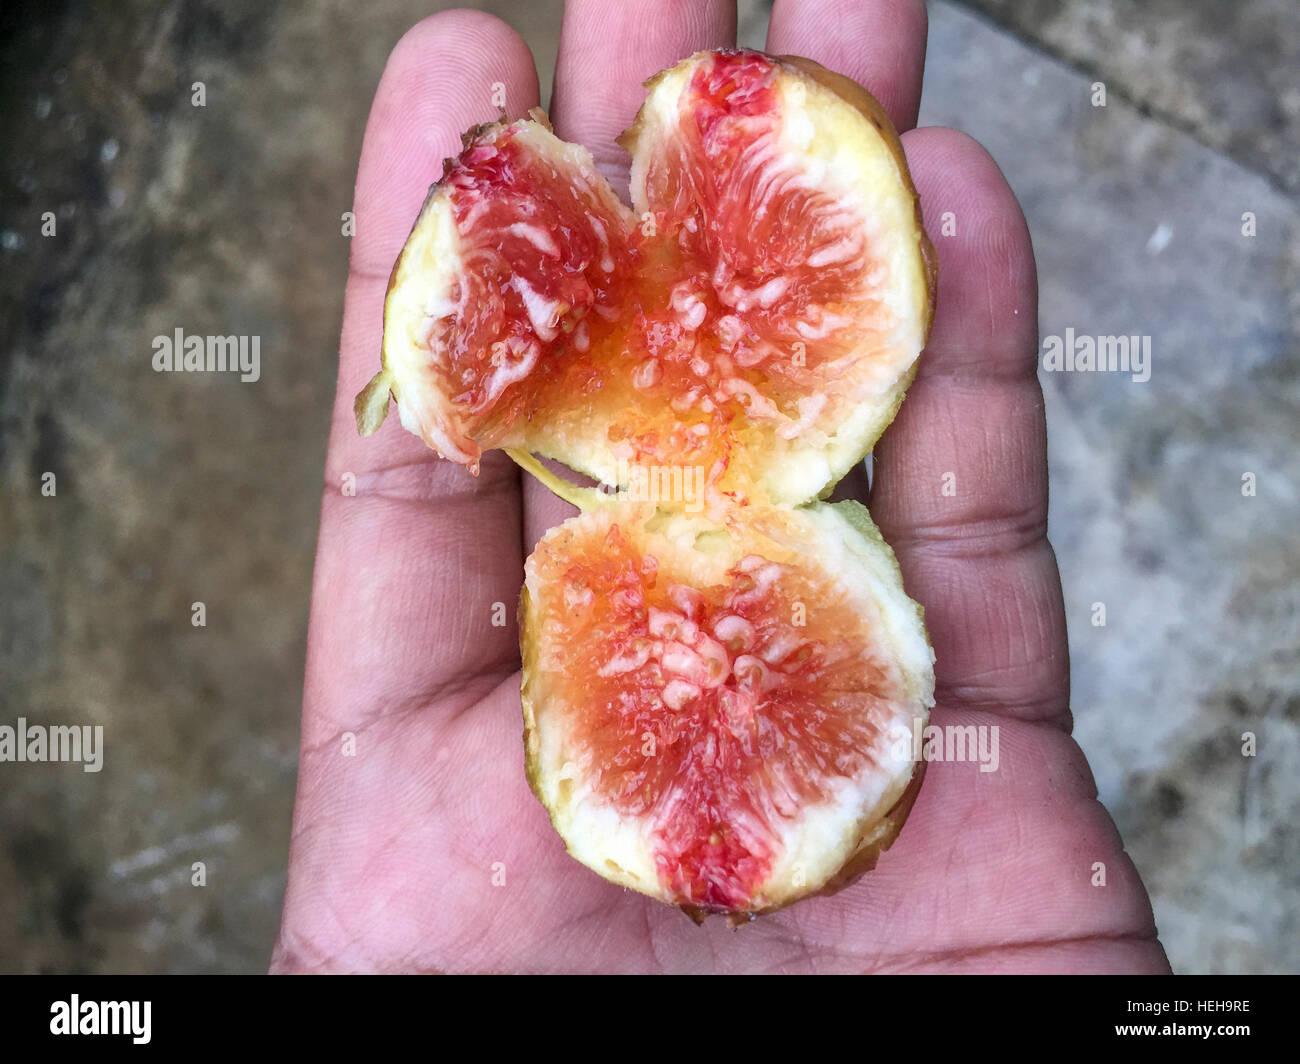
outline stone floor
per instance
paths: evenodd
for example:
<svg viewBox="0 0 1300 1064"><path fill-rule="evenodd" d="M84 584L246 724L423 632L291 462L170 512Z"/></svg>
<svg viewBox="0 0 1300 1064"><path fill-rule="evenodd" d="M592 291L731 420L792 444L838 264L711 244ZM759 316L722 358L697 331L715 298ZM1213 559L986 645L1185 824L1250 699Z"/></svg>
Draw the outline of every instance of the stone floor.
<svg viewBox="0 0 1300 1064"><path fill-rule="evenodd" d="M6 3L0 24L0 308L0 719L104 724L110 751L98 776L74 767L0 764L0 971L262 971L277 925L292 796L308 589L347 248L340 234L369 100L391 43L433 4L416 0L270 5L252 0L127 0L111 5ZM1299 327L1300 8L1288 1L1158 0L933 2L923 122L956 125L981 139L1000 161L1028 214L1042 275L1042 332L1151 336L1152 376L1043 373L1051 434L1052 526L1069 608L1077 734L1154 899L1162 936L1178 971L1295 971L1300 903L1300 656ZM182 324L189 333L257 333L264 344L261 382L153 374L150 341ZM510 19L532 42L548 95L559 2L478 4ZM762 44L765 4L743 2L742 43ZM189 885L193 861L206 862L208 887ZM207 107L191 107L192 82L206 83ZM1258 756L1240 756L1245 731L1258 735ZM192 603L205 603L207 627L191 625ZM1095 82L1106 85L1106 107L1092 106ZM55 215L55 237L40 234L45 211ZM55 496L40 493L44 473L55 473Z"/></svg>

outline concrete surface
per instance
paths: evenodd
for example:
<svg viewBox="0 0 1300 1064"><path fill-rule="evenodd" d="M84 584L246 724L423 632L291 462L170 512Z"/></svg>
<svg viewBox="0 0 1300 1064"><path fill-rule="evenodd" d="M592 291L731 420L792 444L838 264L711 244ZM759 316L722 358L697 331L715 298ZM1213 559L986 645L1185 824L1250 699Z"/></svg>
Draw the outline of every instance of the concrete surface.
<svg viewBox="0 0 1300 1064"><path fill-rule="evenodd" d="M72 765L0 765L0 971L262 971L277 925L292 796L307 599L347 248L340 234L368 103L391 43L432 5L409 0L276 6L244 0L6 4L0 26L0 256L0 719L104 724L111 753L99 775ZM1150 335L1152 378L1043 373L1051 434L1052 526L1070 613L1077 733L1153 897L1165 945L1179 971L1295 971L1300 868L1296 839L1300 678L1297 338L1296 62L1300 9L1284 0L1248 0L1224 20L1214 4L978 1L999 25L958 4L934 3L923 122L963 127L990 146L1025 205L1041 267L1043 333ZM180 325L188 332L262 336L262 380L152 373L150 340ZM479 4L510 19L532 42L548 95L560 4ZM742 42L762 44L765 5L742 3ZM191 107L190 85L205 81L209 106ZM1240 756L1244 731L1258 735L1258 757ZM193 862L206 863L207 887L190 886ZM57 236L40 235L42 212L55 212ZM1107 83L1107 107L1089 101L1096 80ZM205 603L207 627L191 625L192 603ZM1091 625L1094 602L1106 603L1107 626ZM1256 236L1240 235L1244 211L1256 215ZM1242 473L1256 474L1256 496L1241 495ZM41 496L43 473L56 474L57 495Z"/></svg>

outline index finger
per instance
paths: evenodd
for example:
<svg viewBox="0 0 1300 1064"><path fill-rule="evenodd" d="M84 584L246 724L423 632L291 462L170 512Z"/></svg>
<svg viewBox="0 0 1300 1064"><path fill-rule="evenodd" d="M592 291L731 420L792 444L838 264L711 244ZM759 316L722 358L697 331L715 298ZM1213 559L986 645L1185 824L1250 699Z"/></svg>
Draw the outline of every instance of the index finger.
<svg viewBox="0 0 1300 1064"><path fill-rule="evenodd" d="M465 689L466 679L489 684L518 663L517 632L512 623L492 627L489 612L500 602L511 619L522 576L518 474L503 454L490 455L477 479L458 464L444 461L391 417L373 437L358 437L352 399L378 369L387 278L430 185L442 177L444 158L456 155L464 129L499 116L499 103L516 115L537 104L537 77L527 45L505 22L475 11L447 11L422 20L399 41L388 61L368 119L356 189L356 225L345 311L310 618L303 734L308 745L342 729L357 728L365 716Z"/></svg>

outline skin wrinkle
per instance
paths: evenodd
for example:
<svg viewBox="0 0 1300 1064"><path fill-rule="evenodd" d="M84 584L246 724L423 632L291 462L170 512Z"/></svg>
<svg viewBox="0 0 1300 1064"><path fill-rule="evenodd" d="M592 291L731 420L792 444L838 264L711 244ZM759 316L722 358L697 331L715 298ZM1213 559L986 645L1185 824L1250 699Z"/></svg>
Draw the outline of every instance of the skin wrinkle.
<svg viewBox="0 0 1300 1064"><path fill-rule="evenodd" d="M1038 513L1041 509L1037 504L1026 504L1019 513L984 519L981 523L992 527L970 529L970 522L947 522L939 521L913 526L912 531L894 544L895 550L924 551L936 558L958 560L991 559L1037 551L1047 544L1047 520ZM951 534L955 529L962 532L962 539L954 539Z"/></svg>
<svg viewBox="0 0 1300 1064"><path fill-rule="evenodd" d="M283 931L274 951L276 956L285 955L284 963L291 967L303 967L303 962L298 959L303 952L302 947L305 942L314 959L308 967L319 970L325 968L337 953L339 947L335 947L334 951L328 952L317 947L314 939L295 938L292 944L285 942ZM343 947L344 951L355 942L359 932L350 934L346 929L348 925L341 915L334 900L327 897L320 900L325 907L326 913L345 936Z"/></svg>
<svg viewBox="0 0 1300 1064"><path fill-rule="evenodd" d="M1066 946L1130 943L1159 950L1159 944L1153 928L1152 933L1132 932L1078 936L1041 941L1012 941L990 946L959 950L939 951L926 954L880 954L868 959L821 945L815 949L791 942L792 952L782 959L770 963L765 970L770 974L786 974L801 970L792 962L806 957L816 969L816 957L829 957L861 965L855 970L862 974L899 974L943 971L955 961L996 957L1018 951L1037 951ZM353 967L329 965L329 958L322 957L314 964L304 960L295 948L287 946L277 963L286 970L325 971L350 971ZM422 968L407 964L387 967L385 971L421 974L448 974L445 968ZM486 966L475 971L479 973L510 973L512 969L500 966ZM654 971L658 974L671 974L674 970L656 959Z"/></svg>
<svg viewBox="0 0 1300 1064"><path fill-rule="evenodd" d="M968 681L964 683L951 685L936 684L936 700L942 704L959 705L964 709L995 713L1001 716L1014 716L1015 720L1030 724L1044 724L1067 733L1072 729L1067 710L1062 710L1054 701L1028 700L1020 702L1008 700L1002 697L990 698L984 695L981 688Z"/></svg>
<svg viewBox="0 0 1300 1064"><path fill-rule="evenodd" d="M338 731L324 740L302 746L303 755L316 754L339 742L345 732L360 734L378 724L389 724L397 717L427 713L450 724L491 696L506 681L515 680L519 673L517 652L513 657L486 664L478 673L453 676L429 690L397 703L375 708L375 716L359 724L340 727ZM472 687L480 686L482 681L489 681L488 689L449 710L440 707L450 697L464 693Z"/></svg>
<svg viewBox="0 0 1300 1064"><path fill-rule="evenodd" d="M386 286L392 277L392 270L381 271L358 267L350 263L348 273L348 281L360 281L373 284L382 284Z"/></svg>
<svg viewBox="0 0 1300 1064"><path fill-rule="evenodd" d="M518 661L519 654L515 654L513 658L499 666L500 676L497 683L476 702L467 702L462 706L451 711L446 717L447 723L452 726L457 723L479 704L490 699L499 692L502 687L508 683L512 684L514 688L518 688L520 672ZM468 684L460 688L456 693L463 692Z"/></svg>
<svg viewBox="0 0 1300 1064"><path fill-rule="evenodd" d="M1005 942L990 946L961 950L944 951L916 958L909 958L910 963L904 964L898 971L910 971L931 970L930 965L980 957L994 956L1000 953L1027 948L1044 949L1066 945L1129 942L1144 945L1159 945L1153 928L1150 933L1130 932L1111 934L1100 934L1036 941L1031 940Z"/></svg>
<svg viewBox="0 0 1300 1064"><path fill-rule="evenodd" d="M435 462L423 483L420 444L393 422L367 441L355 437L351 399L378 368L384 287L423 197L467 125L493 117L476 88L502 80L515 113L535 95L536 75L519 35L488 15L443 11L410 30L389 61L368 124L354 205L357 218L327 470L378 472L383 505L323 506L303 734L336 733L364 699L372 712L428 699L423 710L378 719L366 751L377 758L344 783L324 765L325 748L303 757L277 970L545 971L1079 969L1166 970L1145 896L1077 748L1049 719L1021 719L1021 706L1067 704L1063 613L1053 559L1031 508L1046 505L1046 482L1015 483L1044 462L1043 405L1036 384L1036 299L1027 231L1002 174L974 141L948 130L910 130L903 140L928 216L958 211L958 237L938 240L940 286L935 327L913 391L876 454L877 518L940 645L940 694L979 678L980 706L1002 727L1001 770L986 777L936 764L907 825L875 874L833 898L816 898L732 933L713 920L697 929L682 914L605 883L567 857L522 777L516 676L480 677L482 642L448 614L516 584L523 551L555 520L574 511L519 474L469 485ZM685 22L651 16L647 0L618 4L615 27L591 14L613 6L588 2L568 4L556 88L557 118L568 108L589 149L616 156L602 129L581 130L588 98L611 103L595 120L609 127L643 97L629 53L652 71L697 48L729 43L731 4L711 2ZM768 50L806 54L867 84L905 127L919 97L923 15L892 0L838 6L812 0L778 0ZM951 469L980 489L979 510L942 533L914 488L933 469ZM974 400L955 423L961 397L1014 380L1026 383L997 422ZM1112 868L1107 892L1080 890L1076 864L1082 851ZM1006 597L981 629L977 601L963 586ZM497 859L511 869L503 895L485 885L483 869ZM1010 659L1009 648L1028 645L1045 656L1032 671ZM383 865L365 865L380 826L392 841ZM963 632L952 675L939 639ZM362 614L375 642L355 651ZM427 761L435 744L456 751L445 763ZM449 542L459 564L427 556ZM356 565L367 567L365 589L346 579ZM391 899L394 922L386 925L378 899ZM992 534L1022 548L998 551ZM999 527L979 519L1011 512Z"/></svg>
<svg viewBox="0 0 1300 1064"><path fill-rule="evenodd" d="M570 0L565 4L551 112L557 136L586 145L592 152L598 167L624 202L628 202L630 156L615 144L615 138L631 124L644 97L642 81L699 49L735 45L736 4L719 0L677 0L673 3L626 0L614 5L605 0ZM591 86L600 86L600 92L586 91Z"/></svg>
<svg viewBox="0 0 1300 1064"><path fill-rule="evenodd" d="M303 757L318 756L332 746L336 749L345 733L351 733L356 736L362 735L376 726L390 723L394 718L417 712L428 703L423 699L418 699L419 705L400 704L384 708L381 715L376 715L360 723L343 726L323 740L309 744L305 742L301 745L301 753Z"/></svg>
<svg viewBox="0 0 1300 1064"><path fill-rule="evenodd" d="M371 722L415 714L422 709L431 713L437 708L439 718L454 719L486 698L499 683L518 674L519 658L516 638L511 651L500 657L476 664L473 670L461 669L444 674L435 672L421 690L394 703L390 698L378 699L369 709L374 715ZM464 702L459 701L451 708L446 705L448 699L491 680L498 681L477 697Z"/></svg>
<svg viewBox="0 0 1300 1064"><path fill-rule="evenodd" d="M517 480L507 477L494 477L468 488L446 492L436 491L421 493L414 490L418 485L406 485L402 475L420 470L420 462L402 462L356 475L353 499L377 499L385 502L421 506L435 504L439 507L480 502L486 497L496 494L507 494L517 486ZM343 495L342 478L327 477L323 489L326 499L332 500ZM383 481L398 480L401 486L395 488L386 486Z"/></svg>
<svg viewBox="0 0 1300 1064"><path fill-rule="evenodd" d="M655 964L659 966L661 970L663 966L657 944L657 938L653 930L650 908L642 905L642 921L645 931L645 937Z"/></svg>
<svg viewBox="0 0 1300 1064"><path fill-rule="evenodd" d="M976 357L955 360L954 365L937 368L923 354L918 362L918 372L913 388L927 381L936 380L947 384L973 381L993 385L1031 379L1037 382L1036 360L1028 369L1021 368L1011 362L1006 365L979 365ZM1042 406L1041 389L1037 389L1038 405Z"/></svg>

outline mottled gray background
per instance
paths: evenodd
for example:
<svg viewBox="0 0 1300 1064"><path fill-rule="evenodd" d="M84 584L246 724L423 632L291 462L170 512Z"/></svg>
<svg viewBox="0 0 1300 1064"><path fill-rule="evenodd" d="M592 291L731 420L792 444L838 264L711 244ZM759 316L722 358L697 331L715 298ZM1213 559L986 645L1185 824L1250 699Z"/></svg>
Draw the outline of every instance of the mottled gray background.
<svg viewBox="0 0 1300 1064"><path fill-rule="evenodd" d="M103 723L110 750L99 776L70 765L0 765L0 971L260 971L266 966L279 915L291 806L308 592L346 259L338 218L347 209L367 106L391 44L434 5L422 0L269 4L263 0L10 3L0 9L0 532L0 720ZM1042 273L1042 333L1150 334L1155 349L1152 379L1043 373L1051 434L1052 532L1066 584L1078 732L1103 794L1152 893L1163 939L1177 971L1281 971L1297 969L1300 686L1297 277L1300 168L1300 7L1291 0L976 0L933 3L923 122L954 125L980 138L1000 161L1028 214ZM152 373L150 339L180 325L189 332L262 336L262 381ZM509 19L533 44L547 98L561 3L500 2L479 4ZM762 46L767 5L742 2L743 43ZM209 886L188 885L194 860L207 862ZM1240 756L1241 732L1258 734L1258 757ZM189 85L206 82L208 107L191 107ZM57 213L57 237L40 236L41 212ZM194 600L207 603L207 628L188 623ZM42 473L57 474L57 497L40 496ZM1090 105L1093 82L1105 82L1107 106ZM1091 625L1092 603L1106 603L1107 626ZM1242 473L1256 474L1257 496L1242 496ZM1240 232L1245 211L1256 215L1256 237Z"/></svg>

